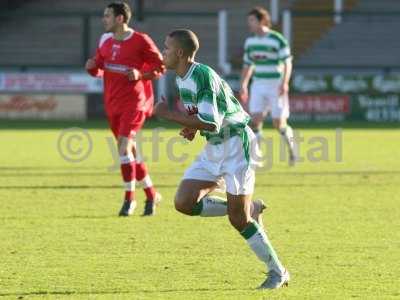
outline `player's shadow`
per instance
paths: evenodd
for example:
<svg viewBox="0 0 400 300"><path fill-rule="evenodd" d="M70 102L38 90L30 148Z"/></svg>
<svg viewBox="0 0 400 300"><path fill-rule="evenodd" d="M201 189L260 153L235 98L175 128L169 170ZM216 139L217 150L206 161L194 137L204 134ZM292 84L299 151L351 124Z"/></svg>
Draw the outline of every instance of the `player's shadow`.
<svg viewBox="0 0 400 300"><path fill-rule="evenodd" d="M81 166L77 167L59 166L14 166L16 167L10 166L0 166L0 171L24 171L31 170L44 171L44 170L48 171L67 170L71 171L72 170L88 170L103 169L104 171L104 167L85 167Z"/></svg>
<svg viewBox="0 0 400 300"><path fill-rule="evenodd" d="M109 214L107 215L67 215L63 216L57 215L41 216L37 216L37 217L33 216L23 217L23 219L35 220L35 219L39 220L48 219L54 219L63 220L61 219L69 220L67 219L76 220L80 220L78 219L84 220L109 219L120 218L120 217L114 214ZM4 216L3 215L2 220L21 220L22 216Z"/></svg>
<svg viewBox="0 0 400 300"><path fill-rule="evenodd" d="M74 190L97 189L121 189L121 185L62 185L40 186L25 186L19 185L17 186L0 186L0 190L58 190ZM274 188L295 187L327 187L332 186L353 187L355 183L354 182L330 183L299 183L291 182L285 183L279 182L281 183L257 183L256 187ZM357 182L357 186L381 186L398 184L399 183L393 182L384 183L380 182L372 182L367 181L363 182ZM176 184L157 184L157 188L176 188Z"/></svg>
<svg viewBox="0 0 400 300"><path fill-rule="evenodd" d="M0 297L12 297L12 296L20 298L27 296L58 296L70 296L77 295L75 296L92 295L106 295L129 294L158 294L180 292L218 292L241 291L255 291L256 289L249 288L245 289L241 288L240 289L230 288L191 288L189 289L171 289L149 290L141 290L119 291L84 291L80 292L72 291L36 291L32 292L12 293L0 293Z"/></svg>
<svg viewBox="0 0 400 300"><path fill-rule="evenodd" d="M12 189L19 190L24 189L33 190L37 190L58 189L67 189L65 190L72 189L121 189L121 185L56 185L38 186L28 185L30 186L17 185L15 186L7 185L5 186L0 186L0 190L14 190ZM176 187L176 184L157 184L157 188L172 188ZM137 187L138 190L141 187Z"/></svg>
<svg viewBox="0 0 400 300"><path fill-rule="evenodd" d="M105 170L97 172L86 172L72 171L69 169L70 172L27 172L22 170L16 170L12 171L8 170L4 171L0 170L0 177L19 177L23 176L24 178L31 177L46 177L44 176L53 177L88 177L99 176L103 177L108 176L116 176L119 174L119 170L114 172L113 170L112 172ZM156 176L181 176L183 172L151 172L151 175Z"/></svg>

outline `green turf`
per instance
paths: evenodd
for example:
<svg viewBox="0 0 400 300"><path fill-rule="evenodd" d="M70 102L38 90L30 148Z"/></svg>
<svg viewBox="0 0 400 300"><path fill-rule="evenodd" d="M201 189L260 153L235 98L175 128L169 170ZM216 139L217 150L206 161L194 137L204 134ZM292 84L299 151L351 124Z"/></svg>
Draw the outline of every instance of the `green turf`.
<svg viewBox="0 0 400 300"><path fill-rule="evenodd" d="M0 298L20 299L199 299L400 299L400 223L399 188L400 182L399 129L343 129L342 162L336 162L335 130L329 129L302 129L301 133L305 138L301 154L321 157L317 143L309 144L313 137L327 138L328 142L328 161L312 162L308 160L291 169L279 160L278 135L268 129L264 134L273 138L274 151L272 169L258 172L255 196L266 198L269 208L264 217L270 237L282 260L291 272L292 280L288 288L271 292L254 290L264 279L264 267L255 257L239 234L231 228L226 218L185 217L173 210L173 195L183 172L203 143L200 139L189 145L176 145L175 155L188 154L190 158L183 162L169 162L165 153L168 137L176 136L176 129L169 129L161 133L165 140L159 146L159 159L155 154L149 166L153 178L164 198L156 217L140 218L144 197L142 191L137 192L139 203L137 214L130 218L121 219L116 216L122 195L118 170L113 167L113 160L107 143L110 133L103 125L87 123L93 147L88 159L75 163L63 160L56 148L61 126L36 126L31 122L25 129L6 129L5 125L1 131L0 174ZM147 142L144 152L150 157L154 148ZM72 150L76 150L80 147L76 139ZM144 136L151 135L148 129Z"/></svg>

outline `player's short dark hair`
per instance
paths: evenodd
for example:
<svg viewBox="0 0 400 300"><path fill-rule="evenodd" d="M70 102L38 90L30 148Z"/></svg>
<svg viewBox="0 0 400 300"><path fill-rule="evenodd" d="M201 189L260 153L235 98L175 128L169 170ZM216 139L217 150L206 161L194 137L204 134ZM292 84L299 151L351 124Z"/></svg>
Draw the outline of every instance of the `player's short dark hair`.
<svg viewBox="0 0 400 300"><path fill-rule="evenodd" d="M260 23L265 26L271 27L271 18L269 12L264 8L260 6L256 6L249 11L248 15L251 16L249 15L255 16Z"/></svg>
<svg viewBox="0 0 400 300"><path fill-rule="evenodd" d="M199 41L195 33L190 30L186 29L179 29L171 32L170 32L168 36L172 38L177 42L184 52L185 55L190 56L194 55L197 51L199 48Z"/></svg>
<svg viewBox="0 0 400 300"><path fill-rule="evenodd" d="M125 23L129 23L130 19L131 19L132 13L131 9L127 3L125 2L119 1L121 2L113 2L106 6L109 8L113 9L114 16L116 17L120 15L122 15Z"/></svg>

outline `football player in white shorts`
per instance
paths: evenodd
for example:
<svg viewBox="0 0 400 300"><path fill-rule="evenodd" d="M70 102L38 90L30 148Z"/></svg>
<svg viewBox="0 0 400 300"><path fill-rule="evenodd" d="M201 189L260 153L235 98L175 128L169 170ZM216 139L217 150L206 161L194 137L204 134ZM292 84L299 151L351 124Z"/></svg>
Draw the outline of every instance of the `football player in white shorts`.
<svg viewBox="0 0 400 300"><path fill-rule="evenodd" d="M232 90L220 76L211 68L194 60L195 55L199 47L199 43L195 34L191 30L182 29L171 32L166 38L163 53L164 63L167 68L175 71L177 75L176 80L180 98L188 113L181 113L169 110L167 104L163 101L156 104L155 111L156 115L184 126L180 134L189 140L193 139L198 131L206 138L207 143L204 149L192 165L186 170L175 197L175 208L181 213L192 216L211 217L224 216L228 215L230 223L242 236L256 255L265 265L268 271L268 278L260 285L261 289L276 289L288 284L289 274L283 266L274 250L260 221L261 213L264 208L262 201L252 201L255 180L255 176L253 155L257 146L255 135L247 125L250 118L233 94ZM209 194L217 187L217 183L222 177L226 184L226 199Z"/></svg>
<svg viewBox="0 0 400 300"><path fill-rule="evenodd" d="M269 112L272 118L273 127L277 129L286 142L289 154L289 164L294 165L296 158L296 153L293 132L292 128L288 125L287 120L289 116L289 103L288 99L289 83L292 70L292 58L288 43L284 37L279 33L271 29L270 17L268 11L260 7L255 7L248 14L248 21L249 29L254 35L246 39L244 49L244 64L242 72L241 81L240 98L244 103L249 97L249 110L251 117L251 127L260 142L263 123ZM252 82L249 95L248 85L252 77Z"/></svg>

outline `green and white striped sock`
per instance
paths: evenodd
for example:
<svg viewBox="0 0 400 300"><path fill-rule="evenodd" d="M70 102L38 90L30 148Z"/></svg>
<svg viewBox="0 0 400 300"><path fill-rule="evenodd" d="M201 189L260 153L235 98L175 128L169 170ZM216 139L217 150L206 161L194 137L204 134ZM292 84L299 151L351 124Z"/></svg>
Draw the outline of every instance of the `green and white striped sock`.
<svg viewBox="0 0 400 300"><path fill-rule="evenodd" d="M198 202L197 202L193 209L192 215L196 216L197 215L204 217L212 217L223 216L227 215L227 201L221 197L208 195L204 197Z"/></svg>
<svg viewBox="0 0 400 300"><path fill-rule="evenodd" d="M274 270L280 274L283 274L285 270L283 266L279 260L277 255L270 242L264 230L258 225L256 221L252 220L242 232L241 230L241 235L245 238L250 247L260 260L266 264L269 270Z"/></svg>

